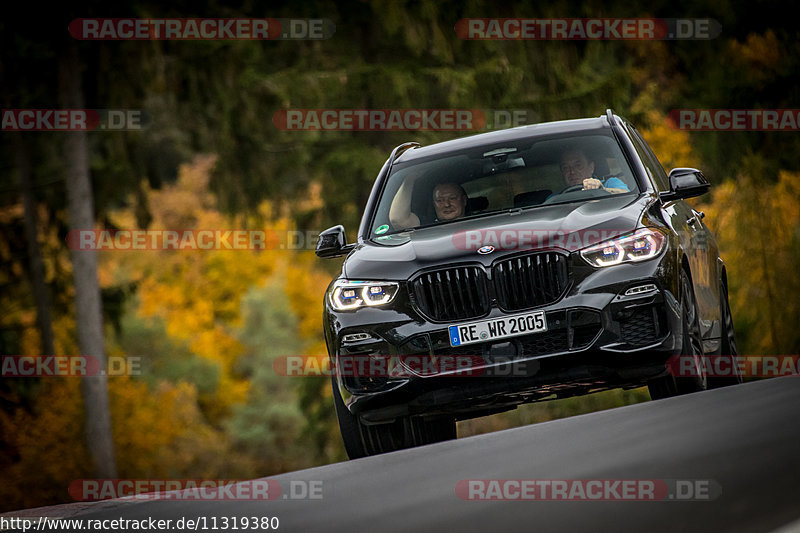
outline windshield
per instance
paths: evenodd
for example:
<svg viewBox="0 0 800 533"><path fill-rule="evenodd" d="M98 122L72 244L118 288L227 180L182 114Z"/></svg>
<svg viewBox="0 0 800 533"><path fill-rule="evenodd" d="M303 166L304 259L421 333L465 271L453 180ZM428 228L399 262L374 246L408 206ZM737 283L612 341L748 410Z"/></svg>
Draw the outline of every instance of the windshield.
<svg viewBox="0 0 800 533"><path fill-rule="evenodd" d="M490 215L513 209L526 209L558 203L581 202L606 198L618 194L638 193L638 187L628 164L615 138L609 133L603 134L561 136L550 138L531 138L409 161L396 163L385 187L371 229L371 236L387 235L410 229L453 222L463 219Z"/></svg>

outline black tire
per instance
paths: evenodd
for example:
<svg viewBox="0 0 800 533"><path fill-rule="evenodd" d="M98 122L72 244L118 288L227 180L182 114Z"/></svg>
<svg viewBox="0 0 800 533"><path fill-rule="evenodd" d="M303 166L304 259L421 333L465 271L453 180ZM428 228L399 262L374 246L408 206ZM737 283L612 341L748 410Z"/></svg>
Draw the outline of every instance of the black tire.
<svg viewBox="0 0 800 533"><path fill-rule="evenodd" d="M361 436L360 424L355 416L345 406L338 388L335 377L332 377L332 393L334 401L334 405L346 453L351 460L369 455L365 450Z"/></svg>
<svg viewBox="0 0 800 533"><path fill-rule="evenodd" d="M719 356L729 358L729 362L722 367L732 369L732 376L716 377L709 378L709 388L718 388L742 383L742 377L738 370L737 358L738 354L732 317L726 284L722 283L720 287L721 333L721 343Z"/></svg>
<svg viewBox="0 0 800 533"><path fill-rule="evenodd" d="M348 410L343 401L335 379L332 376L332 390L335 408L344 445L349 458L354 459L442 441L456 439L456 425L455 418L450 416L428 417L399 417L392 422L379 424L364 424Z"/></svg>
<svg viewBox="0 0 800 533"><path fill-rule="evenodd" d="M682 334L682 348L680 356L685 357L690 356L694 358L697 371L696 376L684 377L677 377L670 373L649 383L648 387L652 400L675 396L708 389L709 385L703 363L703 347L696 301L691 281L685 270L681 269L680 273L679 284L681 295Z"/></svg>

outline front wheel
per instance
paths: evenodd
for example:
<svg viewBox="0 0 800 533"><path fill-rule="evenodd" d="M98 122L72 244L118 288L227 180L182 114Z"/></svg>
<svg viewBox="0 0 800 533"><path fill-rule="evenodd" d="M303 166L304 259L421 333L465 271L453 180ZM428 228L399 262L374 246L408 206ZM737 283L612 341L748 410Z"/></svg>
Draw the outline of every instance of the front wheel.
<svg viewBox="0 0 800 533"><path fill-rule="evenodd" d="M360 424L356 416L351 413L344 404L339 390L337 384L335 377L332 377L332 393L334 401L334 405L346 453L351 460L369 455L365 448L361 437Z"/></svg>
<svg viewBox="0 0 800 533"><path fill-rule="evenodd" d="M709 384L710 388L718 388L742 383L742 377L738 370L737 356L738 354L734 331L732 315L729 302L727 287L723 282L720 287L721 337L720 358L724 359L728 359L727 364L722 367L731 369L729 376L724 376L709 378Z"/></svg>
<svg viewBox="0 0 800 533"><path fill-rule="evenodd" d="M354 459L447 440L456 439L456 422L453 416L423 417L398 417L392 422L377 424L364 424L346 408L335 380L332 376L332 390L335 408L345 449L349 458Z"/></svg>
<svg viewBox="0 0 800 533"><path fill-rule="evenodd" d="M647 385L652 399L658 399L690 393L708 389L709 385L705 369L702 339L699 323L699 316L691 280L685 270L681 269L679 284L681 293L682 343L681 358L692 357L693 367L693 376L676 376L672 373L652 381ZM678 368L682 368L683 364L670 365L673 373Z"/></svg>

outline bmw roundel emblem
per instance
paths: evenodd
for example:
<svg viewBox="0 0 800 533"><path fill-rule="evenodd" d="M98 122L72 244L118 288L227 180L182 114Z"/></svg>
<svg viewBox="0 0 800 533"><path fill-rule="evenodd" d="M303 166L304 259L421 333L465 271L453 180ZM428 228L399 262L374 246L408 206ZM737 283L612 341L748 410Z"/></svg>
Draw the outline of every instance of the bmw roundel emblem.
<svg viewBox="0 0 800 533"><path fill-rule="evenodd" d="M477 251L478 253L483 255L488 254L494 251L495 249L493 246L489 245L481 247Z"/></svg>

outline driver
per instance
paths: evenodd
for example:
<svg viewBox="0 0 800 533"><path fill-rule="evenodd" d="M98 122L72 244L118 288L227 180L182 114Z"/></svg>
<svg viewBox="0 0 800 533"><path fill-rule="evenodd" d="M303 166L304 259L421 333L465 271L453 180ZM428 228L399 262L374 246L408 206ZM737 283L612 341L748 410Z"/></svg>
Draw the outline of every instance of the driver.
<svg viewBox="0 0 800 533"><path fill-rule="evenodd" d="M595 162L589 159L583 150L574 149L568 149L562 153L560 167L563 176L568 188L573 187L582 186L582 190L602 189L610 193L622 193L629 192L629 187L620 179L616 177L611 177L602 179L594 175L595 167Z"/></svg>

